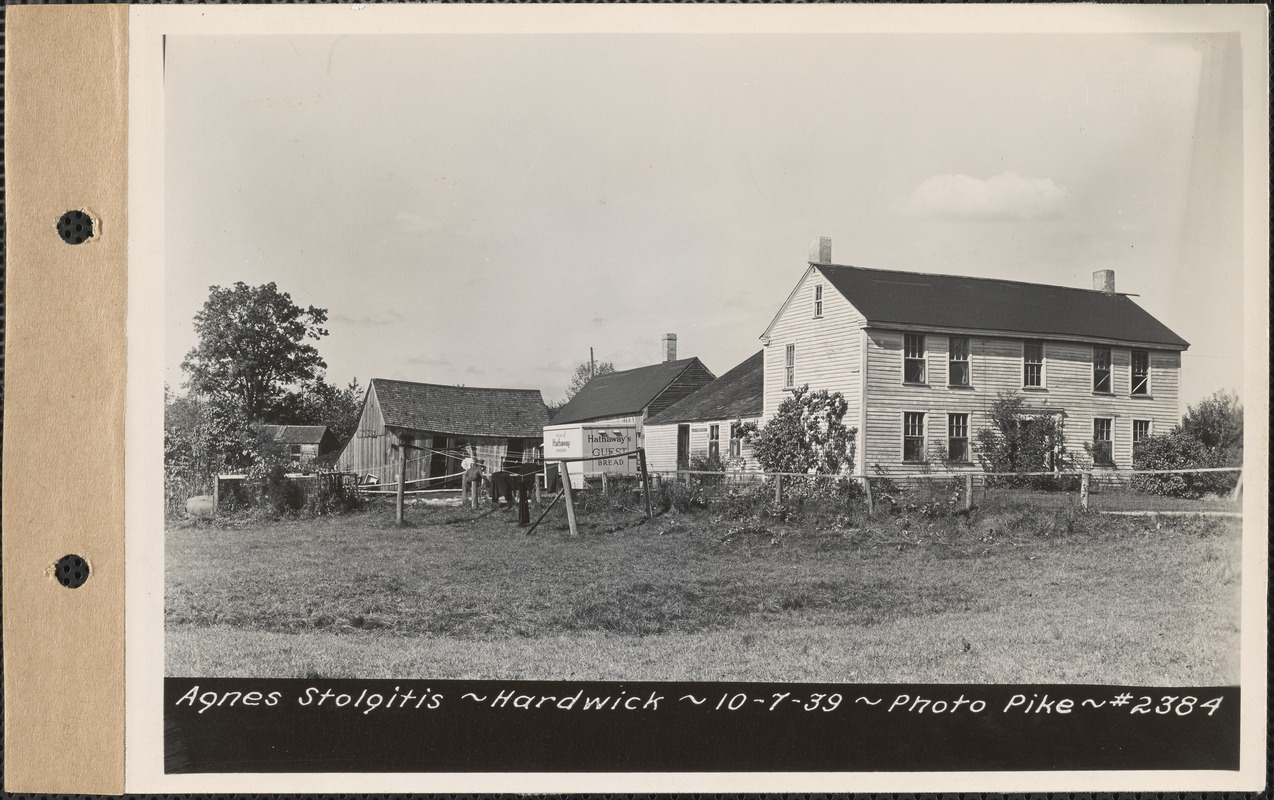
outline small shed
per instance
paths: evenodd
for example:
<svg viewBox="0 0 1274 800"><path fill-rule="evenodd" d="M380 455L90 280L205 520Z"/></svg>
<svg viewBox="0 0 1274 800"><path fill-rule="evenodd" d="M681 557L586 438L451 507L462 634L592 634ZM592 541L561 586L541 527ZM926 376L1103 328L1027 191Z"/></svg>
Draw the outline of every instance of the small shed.
<svg viewBox="0 0 1274 800"><path fill-rule="evenodd" d="M357 473L365 480L387 483L393 481L399 470L399 446L407 446L405 478L429 489L459 485L460 462L471 452L491 472L530 460L538 460L548 413L539 390L470 387L421 383L375 378L368 386L357 429L335 463L339 471Z"/></svg>
<svg viewBox="0 0 1274 800"><path fill-rule="evenodd" d="M338 449L340 442L326 425L262 425L261 430L261 440L275 445L288 455L294 464L305 466L312 465L318 458Z"/></svg>
<svg viewBox="0 0 1274 800"><path fill-rule="evenodd" d="M764 387L764 351L759 351L720 377L647 420L645 426L645 444L649 467L652 472L668 472L688 468L692 458L717 456L724 466L734 469L758 469L752 450L739 434L739 423L760 421L763 411Z"/></svg>

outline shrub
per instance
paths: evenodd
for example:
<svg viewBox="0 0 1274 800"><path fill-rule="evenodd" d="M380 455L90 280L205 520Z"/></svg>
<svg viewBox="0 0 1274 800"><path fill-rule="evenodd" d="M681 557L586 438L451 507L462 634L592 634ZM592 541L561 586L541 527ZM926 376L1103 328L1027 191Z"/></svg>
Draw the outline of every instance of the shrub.
<svg viewBox="0 0 1274 800"><path fill-rule="evenodd" d="M976 436L978 458L984 470L991 473L1034 472L1061 467L1065 457L1064 437L1057 419L1049 414L1033 414L1026 408L1023 398L1013 392L1003 392L992 404L989 412L991 427L979 429ZM1029 486L1036 488L1047 488L1054 479L1050 475L988 478L990 485Z"/></svg>
<svg viewBox="0 0 1274 800"><path fill-rule="evenodd" d="M842 421L848 407L843 394L820 390L812 393L806 385L792 391L792 395L781 403L775 416L760 430L753 422L739 426L740 435L753 444L755 457L766 471L797 473L815 472L829 474L854 471L856 429L846 427Z"/></svg>
<svg viewBox="0 0 1274 800"><path fill-rule="evenodd" d="M1181 427L1166 434L1148 437L1140 442L1134 454L1134 470L1172 470L1219 466L1215 452L1210 452L1202 442ZM1232 490L1237 479L1236 473L1185 473L1180 473L1132 476L1132 488L1145 493L1190 499L1196 499L1206 494L1221 494Z"/></svg>
<svg viewBox="0 0 1274 800"><path fill-rule="evenodd" d="M718 454L714 454L707 456L694 456L689 463L690 471L715 472L724 472L724 466ZM697 475L692 477L704 485L716 485L721 483L724 476L720 475Z"/></svg>

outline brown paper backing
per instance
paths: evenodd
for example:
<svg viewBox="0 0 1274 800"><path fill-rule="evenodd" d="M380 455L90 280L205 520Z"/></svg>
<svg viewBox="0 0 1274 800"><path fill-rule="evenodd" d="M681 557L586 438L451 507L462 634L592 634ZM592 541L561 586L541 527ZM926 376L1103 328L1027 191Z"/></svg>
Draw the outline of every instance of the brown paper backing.
<svg viewBox="0 0 1274 800"><path fill-rule="evenodd" d="M11 792L122 793L124 772L124 471L128 10L125 5L7 7L5 142L7 220L7 350L4 400L3 579L5 789ZM63 212L84 209L98 221L97 236L78 246L63 242L54 228ZM69 553L85 557L92 568L89 580L77 590L66 589L51 576L54 562Z"/></svg>

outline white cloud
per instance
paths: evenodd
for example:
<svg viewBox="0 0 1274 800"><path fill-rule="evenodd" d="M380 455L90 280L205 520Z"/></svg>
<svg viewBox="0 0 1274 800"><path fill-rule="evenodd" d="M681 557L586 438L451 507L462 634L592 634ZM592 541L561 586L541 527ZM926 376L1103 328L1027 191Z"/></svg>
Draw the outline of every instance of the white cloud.
<svg viewBox="0 0 1274 800"><path fill-rule="evenodd" d="M1037 219L1055 215L1060 211L1066 192L1049 178L1024 178L1011 171L985 179L952 174L934 176L922 182L900 206L902 212L910 215L968 219Z"/></svg>

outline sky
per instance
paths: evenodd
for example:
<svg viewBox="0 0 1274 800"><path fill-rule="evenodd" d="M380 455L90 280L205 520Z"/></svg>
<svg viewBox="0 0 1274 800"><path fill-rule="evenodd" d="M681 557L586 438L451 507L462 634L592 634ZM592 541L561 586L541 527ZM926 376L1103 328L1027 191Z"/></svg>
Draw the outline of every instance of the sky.
<svg viewBox="0 0 1274 800"><path fill-rule="evenodd" d="M1094 34L610 34L168 37L165 72L165 381L181 386L180 360L195 343L190 321L215 285L276 283L298 303L328 309L328 336L318 343L333 383L379 378L541 390L547 402L561 398L575 365L595 355L623 370L660 361L662 334L677 333L679 357L697 356L719 376L761 348L759 338L807 266L810 240L831 237L833 262L876 268L1009 279L1090 288L1095 269L1114 269L1118 287L1192 344L1183 357L1182 409L1218 389L1242 389L1242 143L1238 45L1235 36Z"/></svg>

